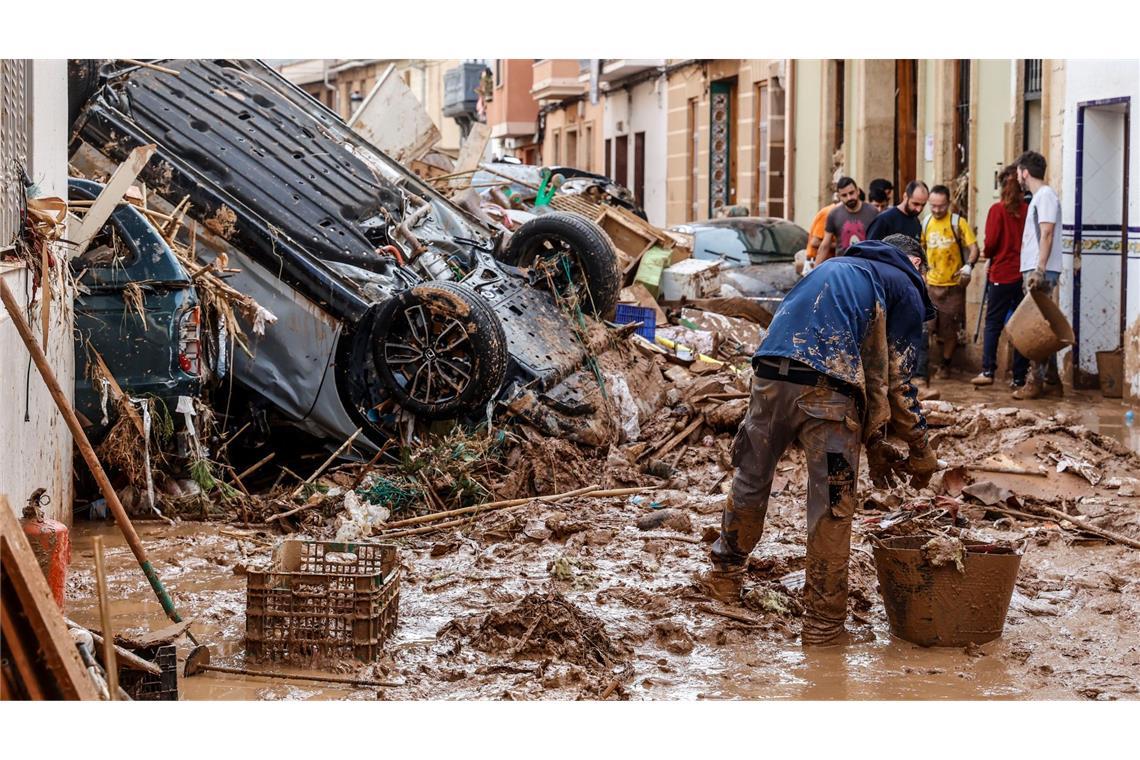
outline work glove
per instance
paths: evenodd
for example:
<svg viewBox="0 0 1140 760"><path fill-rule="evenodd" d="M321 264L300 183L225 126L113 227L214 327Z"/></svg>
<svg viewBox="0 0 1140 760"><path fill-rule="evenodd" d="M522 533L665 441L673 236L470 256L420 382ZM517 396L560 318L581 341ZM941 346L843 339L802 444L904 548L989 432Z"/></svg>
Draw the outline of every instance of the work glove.
<svg viewBox="0 0 1140 760"><path fill-rule="evenodd" d="M931 446L924 440L919 443L911 443L909 451L909 456L903 466L904 470L911 475L910 483L913 488L920 490L928 486L932 475L941 469L939 462Z"/></svg>
<svg viewBox="0 0 1140 760"><path fill-rule="evenodd" d="M957 275L958 283L963 286L968 284L970 282L972 273L972 265L966 263L958 270Z"/></svg>
<svg viewBox="0 0 1140 760"><path fill-rule="evenodd" d="M1030 273L1027 279L1026 284L1029 290L1044 290L1046 286L1045 274L1041 269L1036 269Z"/></svg>
<svg viewBox="0 0 1140 760"><path fill-rule="evenodd" d="M886 443L884 439L868 442L867 451L867 458L870 478L875 487L883 489L893 489L896 485L895 474L903 459L901 453L895 448Z"/></svg>

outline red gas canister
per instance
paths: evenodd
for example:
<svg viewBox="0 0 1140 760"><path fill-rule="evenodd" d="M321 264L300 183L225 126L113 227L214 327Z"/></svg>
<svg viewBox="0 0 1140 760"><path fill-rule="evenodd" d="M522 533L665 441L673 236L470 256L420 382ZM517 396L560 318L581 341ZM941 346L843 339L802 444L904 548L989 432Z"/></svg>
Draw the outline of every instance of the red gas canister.
<svg viewBox="0 0 1140 760"><path fill-rule="evenodd" d="M44 517L42 507L47 498L44 494L44 489L38 489L32 496L24 510L21 525L55 599L61 610L63 609L67 571L71 556L69 529L66 525L52 519Z"/></svg>

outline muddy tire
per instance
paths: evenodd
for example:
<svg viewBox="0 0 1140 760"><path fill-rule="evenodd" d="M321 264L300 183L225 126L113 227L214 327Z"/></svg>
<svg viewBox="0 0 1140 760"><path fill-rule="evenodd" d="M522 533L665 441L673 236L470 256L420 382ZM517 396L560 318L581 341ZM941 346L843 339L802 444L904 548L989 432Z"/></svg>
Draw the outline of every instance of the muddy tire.
<svg viewBox="0 0 1140 760"><path fill-rule="evenodd" d="M600 227L589 220L573 214L563 213L548 213L524 223L511 237L501 258L504 262L513 266L532 268L541 260L553 263L554 267L551 276L555 289L564 294L574 289L583 290L579 301L583 311L594 316L603 316L610 312L617 302L622 283L616 253L609 237Z"/></svg>
<svg viewBox="0 0 1140 760"><path fill-rule="evenodd" d="M499 391L505 377L507 362L506 339L498 317L484 299L465 286L449 282L433 282L415 286L389 299L379 309L373 338L376 370L399 404L414 414L427 419L448 419L481 412L486 403Z"/></svg>

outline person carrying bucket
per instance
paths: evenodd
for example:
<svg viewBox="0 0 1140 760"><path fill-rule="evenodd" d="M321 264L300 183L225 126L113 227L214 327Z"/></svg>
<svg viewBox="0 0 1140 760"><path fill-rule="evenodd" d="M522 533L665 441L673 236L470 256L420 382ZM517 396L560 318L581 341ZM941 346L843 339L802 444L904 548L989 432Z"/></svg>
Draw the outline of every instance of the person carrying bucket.
<svg viewBox="0 0 1140 760"><path fill-rule="evenodd" d="M787 446L797 440L805 452L808 469L807 512L807 553L802 642L805 646L840 643L846 634L850 534L856 506L856 487L861 445L866 445L872 482L883 487L892 483L894 472L909 473L913 487L924 488L939 465L927 437L927 425L911 381L924 322L935 316L924 282L926 259L921 244L906 235L892 235L881 241L864 241L851 246L846 255L812 270L785 296L752 360L754 373L749 408L732 444L732 465L737 469L723 512L722 529L710 552L712 568L696 576L696 586L712 598L731 603L740 599L748 556L760 540L776 467ZM884 441L889 431L910 446L906 458Z"/></svg>
<svg viewBox="0 0 1140 760"><path fill-rule="evenodd" d="M1045 183L1046 159L1035 151L1026 151L1017 160L1017 177L1022 188L1032 194L1023 231L1021 249L1021 271L1026 292L1037 291L1051 297L1060 277L1062 264L1061 241L1062 222L1060 201L1055 191ZM1045 385L1047 368L1051 376L1057 376L1056 354L1045 360L1033 362L1024 385L1014 391L1012 395L1014 399L1033 399L1040 396Z"/></svg>

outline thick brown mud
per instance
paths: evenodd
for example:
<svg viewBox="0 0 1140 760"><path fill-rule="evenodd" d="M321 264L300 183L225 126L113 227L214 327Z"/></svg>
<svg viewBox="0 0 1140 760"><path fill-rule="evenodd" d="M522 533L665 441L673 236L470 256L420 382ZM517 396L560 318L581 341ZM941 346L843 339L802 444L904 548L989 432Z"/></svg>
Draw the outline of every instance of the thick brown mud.
<svg viewBox="0 0 1140 760"><path fill-rule="evenodd" d="M892 495L872 492L864 477L852 553L849 628L874 635L872 642L805 650L798 641L796 573L804 567L803 455L793 449L778 469L765 535L750 560L745 604L731 607L711 602L693 588L691 574L706 567L707 547L719 526L724 489L723 440L708 438L685 449L669 482L642 476L665 487L644 496L532 504L484 516L460 529L399 540L403 572L399 627L380 661L366 666L344 663L341 674L397 682L402 686L367 689L206 673L181 680L182 699L649 699L1136 699L1140 682L1140 553L1044 519L1003 518L974 503L963 510L977 539L1028 542L1002 637L983 645L958 648L922 648L890 636L865 532L888 511ZM142 523L139 532L183 615L196 617L194 631L212 647L215 664L260 667L243 661L245 567L268 556L277 535L225 525ZM977 473L970 480L994 480L1021 496L1059 503L1127 535L1139 535L1140 495L1120 484L1131 462L1068 433L1042 433L1057 403L1029 402L1030 413L1003 430L986 429L968 440L952 439L946 451L978 460L999 455L1023 467L1040 465L1052 435L1060 448L1095 455L1105 478L1096 486L1071 471L1036 477ZM77 525L67 613L79 622L97 625L90 537L107 536L115 625L132 630L161 628L166 621L123 541L112 526ZM1067 399L1082 420L1096 416L1108 436L1115 410ZM641 531L637 522L665 507L681 513L658 527ZM1028 429L1028 448L1002 445L1003 439ZM955 388L974 404L980 394ZM581 478L601 477L597 464Z"/></svg>

